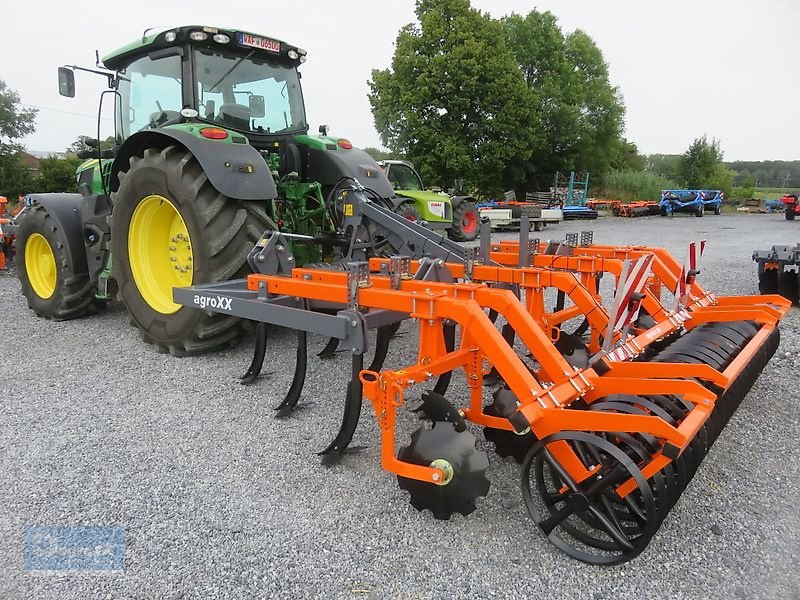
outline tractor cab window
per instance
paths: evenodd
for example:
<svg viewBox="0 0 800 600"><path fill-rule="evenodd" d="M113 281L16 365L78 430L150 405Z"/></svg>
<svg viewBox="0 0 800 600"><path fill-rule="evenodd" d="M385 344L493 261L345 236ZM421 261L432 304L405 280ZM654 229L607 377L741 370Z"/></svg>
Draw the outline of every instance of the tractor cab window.
<svg viewBox="0 0 800 600"><path fill-rule="evenodd" d="M247 133L270 134L307 131L301 87L297 72L294 68L255 55L254 51L242 54L229 54L206 48L195 50L195 69L198 103L197 109L201 119Z"/></svg>
<svg viewBox="0 0 800 600"><path fill-rule="evenodd" d="M181 79L181 56L171 55L153 59L149 56L142 57L129 65L120 75L118 88L121 96L121 113L118 117L118 127L125 137L142 129L158 127L165 122L179 117L183 107Z"/></svg>
<svg viewBox="0 0 800 600"><path fill-rule="evenodd" d="M391 164L388 173L388 178L394 189L400 190L419 191L424 190L421 181L413 169L403 164Z"/></svg>

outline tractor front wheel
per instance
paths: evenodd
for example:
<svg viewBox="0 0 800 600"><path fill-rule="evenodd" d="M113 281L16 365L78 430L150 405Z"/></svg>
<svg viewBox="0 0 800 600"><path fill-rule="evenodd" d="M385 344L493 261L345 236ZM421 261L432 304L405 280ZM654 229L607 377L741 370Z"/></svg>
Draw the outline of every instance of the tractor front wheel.
<svg viewBox="0 0 800 600"><path fill-rule="evenodd" d="M421 216L418 210L412 202L405 202L397 207L395 211L398 215L408 220L413 222L417 222L421 220Z"/></svg>
<svg viewBox="0 0 800 600"><path fill-rule="evenodd" d="M464 200L453 207L453 226L448 230L451 238L457 241L472 241L478 237L480 220L476 204L470 201Z"/></svg>
<svg viewBox="0 0 800 600"><path fill-rule="evenodd" d="M179 355L197 354L235 343L245 331L245 322L232 316L208 313L174 303L172 295L173 288L221 281L244 276L247 271L246 258L255 241L268 226L266 203L244 202L225 197L212 186L200 165L190 152L172 145L164 150L147 149L142 157L132 157L128 171L119 173L120 183L118 191L112 194L113 213L111 217L113 266L115 278L119 286L119 298L127 308L132 325L139 329L144 340L163 352Z"/></svg>
<svg viewBox="0 0 800 600"><path fill-rule="evenodd" d="M31 309L39 316L56 320L66 320L97 312L105 304L94 296L96 291L87 273L74 273L68 258L66 233L56 223L43 206L35 204L19 225L16 241L18 275L23 293Z"/></svg>

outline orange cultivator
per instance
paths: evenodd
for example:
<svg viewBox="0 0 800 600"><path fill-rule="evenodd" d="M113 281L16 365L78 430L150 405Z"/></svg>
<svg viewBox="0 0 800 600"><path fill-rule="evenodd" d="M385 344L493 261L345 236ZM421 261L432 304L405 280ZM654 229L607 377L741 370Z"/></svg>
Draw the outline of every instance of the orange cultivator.
<svg viewBox="0 0 800 600"><path fill-rule="evenodd" d="M278 408L280 416L289 415L301 397L307 362L306 332L327 335L351 350L352 372L342 424L334 441L322 453L326 461L335 460L348 448L358 421L363 396L372 403L380 431L382 467L395 474L417 510L430 509L436 518L447 519L454 513L469 514L489 489L487 455L477 450L467 422L480 426L499 454L522 462L522 493L530 515L549 540L568 554L585 562L611 564L628 561L643 550L695 472L704 456L779 344L778 324L790 304L779 296L716 298L697 283L697 263L686 269L661 248L595 246L588 235L553 245L527 240L527 227L522 227L520 242L492 244L486 235L479 252L466 250L413 223L403 222L366 200L357 185L341 195L346 231L352 236L348 255L339 263L294 268L290 234L267 232L249 257L253 273L246 280L174 289L175 302L259 321L256 353L244 379L255 380L263 363L267 322L298 330L297 358L292 386ZM391 335L404 319L413 319L419 327L418 361L401 369L383 369ZM416 430L409 444L397 449L396 419L404 403L421 392L420 412L433 424ZM380 244L394 235L412 256L380 257ZM462 372L469 393L463 400L445 397L455 372ZM605 304L599 281L607 273L616 282L613 301ZM364 368L369 329L378 330L373 361ZM677 295L669 307L661 298L665 289ZM571 332L567 326L578 318L583 321ZM550 312L545 305L554 296L556 305Z"/></svg>

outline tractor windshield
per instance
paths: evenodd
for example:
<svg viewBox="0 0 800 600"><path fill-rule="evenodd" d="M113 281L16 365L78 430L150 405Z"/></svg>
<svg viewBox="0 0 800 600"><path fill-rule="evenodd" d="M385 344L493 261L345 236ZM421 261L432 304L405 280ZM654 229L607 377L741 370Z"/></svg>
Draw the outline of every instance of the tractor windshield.
<svg viewBox="0 0 800 600"><path fill-rule="evenodd" d="M389 168L387 176L394 189L400 190L417 191L423 190L422 182L414 170L408 166L401 163L393 163Z"/></svg>
<svg viewBox="0 0 800 600"><path fill-rule="evenodd" d="M180 117L180 111L183 107L181 79L181 58L177 53L156 58L145 56L136 60L119 73L118 86L122 110L117 114L117 129L126 138L131 134L142 129L157 127L167 121Z"/></svg>
<svg viewBox="0 0 800 600"><path fill-rule="evenodd" d="M243 54L228 54L213 49L197 48L194 52L198 104L197 109L202 119L247 133L266 134L305 132L307 128L302 95L298 74L294 67L260 57L254 56L255 52Z"/></svg>

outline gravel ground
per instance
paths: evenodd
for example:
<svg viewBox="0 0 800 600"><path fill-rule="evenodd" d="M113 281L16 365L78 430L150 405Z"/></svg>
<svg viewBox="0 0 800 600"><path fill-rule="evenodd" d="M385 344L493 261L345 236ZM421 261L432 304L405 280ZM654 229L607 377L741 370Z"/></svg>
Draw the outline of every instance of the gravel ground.
<svg viewBox="0 0 800 600"><path fill-rule="evenodd" d="M545 541L528 517L519 492L518 466L489 452L492 488L472 515L441 522L413 509L393 478L379 467L378 431L368 404L353 444L367 447L331 469L321 466L315 452L327 445L338 427L349 363L343 354L326 363L312 356L301 409L290 420L274 420L271 408L279 402L291 379L293 336L285 331L273 331L267 359L269 376L250 388L236 382L250 360L250 344L207 356L183 359L158 354L140 340L119 305L98 316L59 324L37 319L26 307L15 276L0 274L0 302L6 319L6 357L0 405L0 598L367 598L782 598L800 598L797 570L800 547L797 463L800 434L800 410L797 405L800 334L800 312L794 308L784 321L782 344L643 555L620 567L596 568L570 559ZM593 222L548 226L546 237L562 239L563 233L593 228L596 243L646 243L666 246L682 258L689 240L708 239L701 282L717 294L757 294L752 250L798 241L800 229L779 215L709 215L702 219L692 217L624 219L605 217ZM50 575L29 573L23 569L23 527L32 524L122 525L126 535L125 569L118 574ZM412 361L416 337L407 323L391 350L387 368ZM409 414L402 425L407 433L417 426ZM321 348L325 340L311 337L312 347Z"/></svg>

